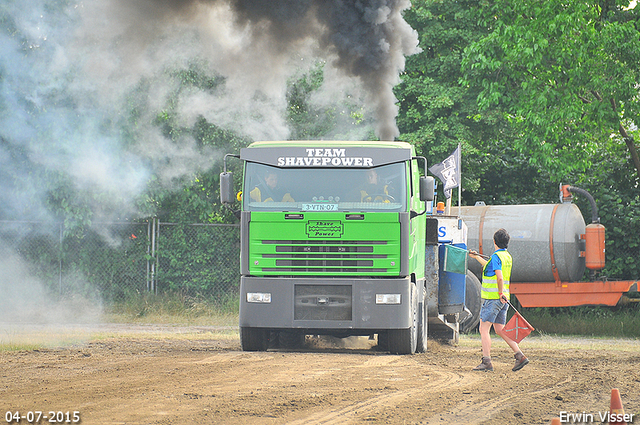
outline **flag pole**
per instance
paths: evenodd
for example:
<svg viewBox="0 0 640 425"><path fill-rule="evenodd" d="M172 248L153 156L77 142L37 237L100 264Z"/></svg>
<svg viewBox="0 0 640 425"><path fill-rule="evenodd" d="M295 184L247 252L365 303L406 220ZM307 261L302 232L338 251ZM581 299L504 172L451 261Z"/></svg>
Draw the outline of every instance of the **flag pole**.
<svg viewBox="0 0 640 425"><path fill-rule="evenodd" d="M453 189L458 185L458 216L462 215L461 214L461 172L460 168L461 154L461 145L459 142L457 149L441 163L436 164L428 169L443 182L444 195L447 197L445 211L445 215L450 216L452 215L451 209L452 203Z"/></svg>
<svg viewBox="0 0 640 425"><path fill-rule="evenodd" d="M458 163L458 218L462 217L461 216L461 193L462 189L461 174L461 145L459 142L458 147L458 159L457 157Z"/></svg>

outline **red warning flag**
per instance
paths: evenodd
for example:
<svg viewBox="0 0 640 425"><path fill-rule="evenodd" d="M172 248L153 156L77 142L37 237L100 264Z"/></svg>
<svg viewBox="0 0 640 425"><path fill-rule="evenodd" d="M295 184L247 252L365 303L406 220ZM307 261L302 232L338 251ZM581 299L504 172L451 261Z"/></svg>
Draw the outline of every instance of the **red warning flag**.
<svg viewBox="0 0 640 425"><path fill-rule="evenodd" d="M503 330L503 333L507 335L509 338L518 343L533 331L536 329L530 325L518 311L515 311L511 319L508 321Z"/></svg>

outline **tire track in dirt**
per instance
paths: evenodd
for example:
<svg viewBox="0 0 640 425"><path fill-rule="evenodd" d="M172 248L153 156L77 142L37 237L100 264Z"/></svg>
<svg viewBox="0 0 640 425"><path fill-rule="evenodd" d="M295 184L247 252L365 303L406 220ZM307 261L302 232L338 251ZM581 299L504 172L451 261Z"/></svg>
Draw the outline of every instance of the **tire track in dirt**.
<svg viewBox="0 0 640 425"><path fill-rule="evenodd" d="M520 396L520 394L512 394L503 396L493 397L487 400L469 405L468 402L462 402L448 413L443 413L435 415L427 419L423 423L427 425L432 424L453 424L476 425L487 422L494 416L502 411L512 407L511 401ZM527 392L528 397L546 394L557 390L572 381L571 376L565 379L540 390Z"/></svg>
<svg viewBox="0 0 640 425"><path fill-rule="evenodd" d="M230 352L220 352L196 361L179 362L182 364L191 364L208 365L224 363L231 361L242 361L246 360L250 362L267 361L272 361L273 357L263 353Z"/></svg>
<svg viewBox="0 0 640 425"><path fill-rule="evenodd" d="M619 388L625 408L635 413L640 403L638 391L640 351L638 339L613 341L574 341L561 338L531 338L526 352L533 361L521 372L511 373L512 355L507 346L495 347L496 373L471 372L481 351L478 337L458 347L430 343L429 352L412 356L391 355L372 349L329 347L261 352L241 352L239 339L215 335L142 335L133 337L128 332L124 337L99 339L76 346L0 353L0 407L10 410L68 409L81 411L83 424L218 424L222 425L343 424L472 424L528 425L546 423L560 411L599 412L608 409L611 387Z"/></svg>
<svg viewBox="0 0 640 425"><path fill-rule="evenodd" d="M399 390L369 398L363 401L327 411L318 412L300 419L287 422L287 425L327 425L342 424L357 420L361 416L367 416L367 412L373 412L388 407L392 407L422 392L428 387L430 391L435 391L448 389L465 384L471 384L475 379L468 380L466 376L455 372L437 371L429 375L429 379L422 385L403 390ZM379 357L355 367L377 367L391 363L397 360L390 356L388 357Z"/></svg>

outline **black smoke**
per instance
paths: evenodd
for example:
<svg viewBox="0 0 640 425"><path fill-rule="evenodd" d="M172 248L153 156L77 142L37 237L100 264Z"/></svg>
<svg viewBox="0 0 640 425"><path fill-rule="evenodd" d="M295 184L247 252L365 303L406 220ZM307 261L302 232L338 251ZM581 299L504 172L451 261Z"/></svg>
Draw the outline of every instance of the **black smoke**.
<svg viewBox="0 0 640 425"><path fill-rule="evenodd" d="M142 51L162 37L170 37L172 32L183 31L188 28L199 32L201 51L217 64L222 73L258 90L262 88L269 95L276 97L284 91L282 76L291 75L291 55L321 58L341 72L344 76L356 79L363 88L367 105L373 112L377 136L383 140L392 140L399 134L395 122L397 110L392 89L398 82L399 74L404 68L405 56L418 52L417 33L403 20L402 11L411 6L408 0L149 0L113 0L100 3L100 11L106 14L110 30L122 40L124 57L135 55L132 62L136 63ZM220 38L230 34L237 39L225 44ZM87 4L88 13L96 13L95 9ZM256 79L262 79L262 87L255 84ZM219 29L228 25L228 33Z"/></svg>
<svg viewBox="0 0 640 425"><path fill-rule="evenodd" d="M192 132L166 134L159 123L169 115L180 128L191 129L202 120L250 139L287 139L290 133L286 116L288 80L323 62L324 84L319 92L352 96L363 102L380 139L393 140L398 134L395 120L397 109L392 91L404 66L404 57L417 51L417 35L402 18L402 11L411 5L407 0L5 0L0 3L0 223L11 220L56 221L61 217L51 217L52 205L65 209L65 220L92 218L94 223L148 216L135 201L152 183L164 189L180 186L180 179L211 167L224 153L199 144ZM5 260L0 265L0 297L4 305L13 305L20 311L38 313L39 300L46 298L45 284L33 276L12 242L0 237L0 252ZM208 81L183 85L176 76L193 70ZM59 307L61 320L79 309ZM85 196L74 204L78 192ZM18 274L9 280L8 270Z"/></svg>
<svg viewBox="0 0 640 425"><path fill-rule="evenodd" d="M380 140L392 140L399 134L395 122L397 110L392 90L404 66L404 57L417 51L417 33L402 19L402 11L410 6L409 0L7 0L0 4L0 171L1 218L17 216L40 219L46 210L52 179L67 179L60 185L90 192L98 191L131 207L132 211L118 210L123 214L136 214L133 202L125 202L145 190L151 175L166 187L181 177L210 166L223 153L201 148L190 134L168 137L158 127L158 116L169 112L185 128L191 128L198 118L251 139L287 139L290 133L286 116L288 79L323 61L325 78L322 93L346 93L362 102ZM194 68L221 83L207 87L180 87L175 77L177 71Z"/></svg>

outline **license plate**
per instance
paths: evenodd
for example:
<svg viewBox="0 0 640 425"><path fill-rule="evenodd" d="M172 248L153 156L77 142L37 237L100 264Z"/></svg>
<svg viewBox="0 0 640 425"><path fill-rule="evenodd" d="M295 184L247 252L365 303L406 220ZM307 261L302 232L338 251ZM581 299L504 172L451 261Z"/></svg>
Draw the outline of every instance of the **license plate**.
<svg viewBox="0 0 640 425"><path fill-rule="evenodd" d="M338 205L336 204L302 204L302 211L338 211Z"/></svg>

